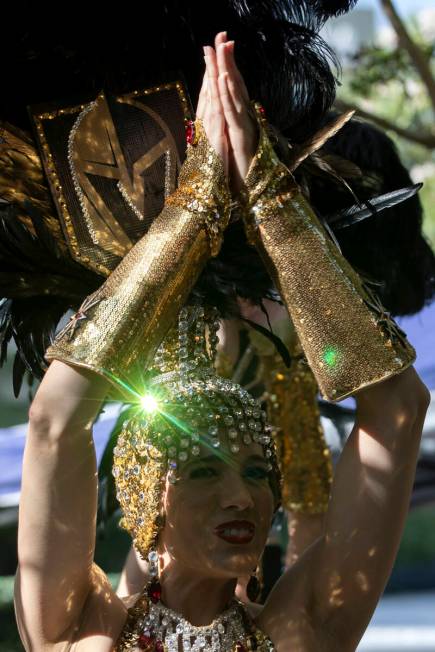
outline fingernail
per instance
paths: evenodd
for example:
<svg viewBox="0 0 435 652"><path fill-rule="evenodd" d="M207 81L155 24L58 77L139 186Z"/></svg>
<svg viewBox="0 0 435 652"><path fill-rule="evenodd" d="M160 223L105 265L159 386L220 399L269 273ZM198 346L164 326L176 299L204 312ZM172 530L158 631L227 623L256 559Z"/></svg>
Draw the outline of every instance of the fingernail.
<svg viewBox="0 0 435 652"><path fill-rule="evenodd" d="M203 50L204 56L207 56L207 46L203 46Z"/></svg>

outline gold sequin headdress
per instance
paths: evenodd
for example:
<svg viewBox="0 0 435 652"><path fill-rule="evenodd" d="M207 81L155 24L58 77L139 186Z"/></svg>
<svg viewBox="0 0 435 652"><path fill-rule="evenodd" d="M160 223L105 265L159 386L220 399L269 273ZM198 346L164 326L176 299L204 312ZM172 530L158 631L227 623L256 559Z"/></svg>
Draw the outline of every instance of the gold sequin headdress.
<svg viewBox="0 0 435 652"><path fill-rule="evenodd" d="M225 457L237 454L243 445L260 444L269 463L270 483L277 505L280 498L279 475L273 442L266 421L266 414L250 394L239 385L217 375L214 366L219 322L216 310L199 306L186 306L179 312L178 325L172 329L158 350L146 379L147 391L137 415L124 424L114 451L114 473L118 499L124 515L121 524L132 535L136 548L144 558L155 544L161 525L162 496L167 476L170 482L176 482L179 464L200 454L201 445L217 451ZM223 438L227 444L222 452Z"/></svg>

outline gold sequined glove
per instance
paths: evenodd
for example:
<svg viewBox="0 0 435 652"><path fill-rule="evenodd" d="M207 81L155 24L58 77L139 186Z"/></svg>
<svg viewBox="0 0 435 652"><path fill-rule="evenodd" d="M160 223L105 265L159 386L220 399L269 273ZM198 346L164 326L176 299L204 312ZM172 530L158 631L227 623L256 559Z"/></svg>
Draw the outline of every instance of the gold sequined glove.
<svg viewBox="0 0 435 652"><path fill-rule="evenodd" d="M339 400L365 387L401 372L415 361L415 352L402 332L382 306L377 298L343 257L303 196L288 169L278 158L267 135L264 122L259 118L259 146L245 181L246 189L243 212L249 241L258 247L288 309L308 361L324 397L329 400Z"/></svg>
<svg viewBox="0 0 435 652"><path fill-rule="evenodd" d="M230 209L230 195L221 159L210 145L201 124L196 121L196 144L189 144L186 159L181 169L177 190L166 201L164 209L155 220L149 230L136 244L98 290L89 296L45 353L48 360L57 359L75 365L88 368L106 377L119 386L134 388L153 359L155 352L177 315L208 258L219 251L223 232L228 222Z"/></svg>

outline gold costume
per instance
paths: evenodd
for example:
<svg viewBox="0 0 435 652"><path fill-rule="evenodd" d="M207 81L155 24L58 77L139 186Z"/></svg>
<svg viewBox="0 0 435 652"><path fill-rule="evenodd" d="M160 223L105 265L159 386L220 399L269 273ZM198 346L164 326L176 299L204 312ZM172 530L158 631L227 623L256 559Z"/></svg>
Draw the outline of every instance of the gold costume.
<svg viewBox="0 0 435 652"><path fill-rule="evenodd" d="M191 649L190 644L191 639L202 637L206 642L215 643L219 640L217 633L229 630L236 635L237 642L227 647L223 641L224 648L218 647L212 649L223 649L227 652L248 652L254 650L258 652L273 652L275 648L270 640L255 624L242 603L237 600L233 601L228 610L219 616L211 626L205 627L194 627L184 620L180 621L176 614L169 609L163 608L161 613L153 613L153 605L145 590L134 605L128 612L127 621L116 647L116 652L122 652L139 648L153 652L166 652L166 646L159 647L160 640L164 638L163 634L166 628L172 624L171 619L182 630L183 644L183 650ZM157 622L161 631L158 641L147 630L143 634L143 623L151 615L153 624ZM173 642L170 652L174 649L178 651L178 636L174 635L172 642L170 638L169 646ZM214 637L212 629L216 629ZM164 618L165 624L161 624Z"/></svg>
<svg viewBox="0 0 435 652"><path fill-rule="evenodd" d="M222 163L198 125L199 133L198 144L188 146L187 158L181 169L178 189L166 200L164 210L154 221L149 230L128 253L99 289L85 300L80 309L58 335L55 342L45 353L48 360L56 359L90 369L105 376L115 384L137 392L141 385L144 371L151 363L156 351L185 301L207 259L218 252L223 232L229 219L230 197Z"/></svg>
<svg viewBox="0 0 435 652"><path fill-rule="evenodd" d="M285 303L308 361L324 397L329 400L337 401L363 388L403 371L415 361L415 352L407 341L405 336L369 289L341 254L302 195L290 172L278 158L260 119L260 137L258 149L247 176L244 213L249 241L258 247Z"/></svg>
<svg viewBox="0 0 435 652"><path fill-rule="evenodd" d="M119 384L147 379L147 391L163 391L153 396L159 404L153 417L140 415L125 424L114 453L114 472L119 500L124 513L123 525L130 531L141 554L155 563L156 551L149 548L155 545L162 525L160 514L164 481L177 482L178 465L199 452L199 443L210 449L221 447L220 434L226 433L230 455L236 455L242 445L260 444L268 464L267 471L272 492L279 478L266 415L242 387L218 377L213 368L215 339L211 338L206 315L197 315L193 306L183 308L179 314L178 340L173 333L161 344L208 257L218 250L220 239L228 221L230 201L221 163L201 132L199 144L191 147L181 175L179 189L166 200L164 211L97 292L91 295L49 349L46 357L88 367ZM243 212L250 240L260 248L284 300L313 373L325 397L336 400L403 370L413 362L415 354L403 335L341 255L298 190L288 169L279 161L261 124L259 147L246 180L247 190ZM300 462L316 471L326 458L318 427L318 414L314 406L316 387L295 342L293 368L284 371L273 359L265 362L267 384L277 410L281 428L297 415L297 423L290 425ZM139 602L120 637L118 652L134 648L177 651L185 626L187 647L192 634L200 644L201 635L177 615L173 617L180 627L174 632L162 621L165 608L160 601L160 585L153 580L146 595L159 608L151 628L147 623L146 604ZM241 614L242 642L228 624L214 623L207 630L207 643L225 652L274 649L270 641L260 633L258 640ZM319 484L303 485L301 468L298 476L288 482L295 504L324 504L329 478L319 475ZM290 446L282 451L284 463L296 461L296 448ZM298 403L298 412L292 412L292 403Z"/></svg>
<svg viewBox="0 0 435 652"><path fill-rule="evenodd" d="M320 419L320 413L317 400L318 386L313 374L307 363L297 336L289 319L285 323L278 324L279 333L287 346L291 357L291 364L288 368L282 358L270 341L261 334L250 330L250 340L258 356L261 378L264 389L263 397L267 404L267 411L277 449L277 455L282 477L282 503L287 510L309 514L318 514L326 512L332 481L332 469L331 454L326 442ZM274 326L275 334L278 329Z"/></svg>

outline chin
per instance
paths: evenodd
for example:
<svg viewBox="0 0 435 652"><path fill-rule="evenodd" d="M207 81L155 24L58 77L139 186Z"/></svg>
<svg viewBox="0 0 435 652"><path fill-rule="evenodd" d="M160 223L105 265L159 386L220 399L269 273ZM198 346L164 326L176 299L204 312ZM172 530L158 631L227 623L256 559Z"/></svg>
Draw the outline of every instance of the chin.
<svg viewBox="0 0 435 652"><path fill-rule="evenodd" d="M226 576L230 578L238 578L245 575L250 575L252 571L258 564L262 551L253 548L252 544L243 546L230 546L225 550L218 550L211 560L209 558L209 568L214 570L217 576Z"/></svg>

